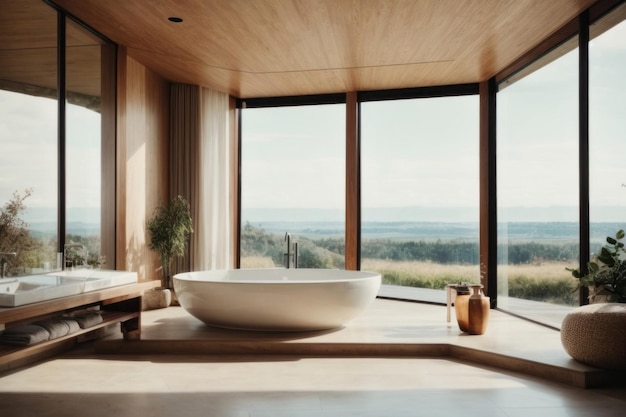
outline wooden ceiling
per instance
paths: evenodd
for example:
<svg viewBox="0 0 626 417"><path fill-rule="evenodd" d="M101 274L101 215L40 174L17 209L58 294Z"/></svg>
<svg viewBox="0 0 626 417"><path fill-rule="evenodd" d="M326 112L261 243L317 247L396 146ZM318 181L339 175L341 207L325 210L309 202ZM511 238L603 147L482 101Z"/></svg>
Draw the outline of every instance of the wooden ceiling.
<svg viewBox="0 0 626 417"><path fill-rule="evenodd" d="M243 98L315 94L469 83L489 79L582 12L597 0L212 0L143 0L121 1L83 0L54 0L57 4L128 50L128 54L170 81L203 85ZM183 23L168 22L170 16L182 17Z"/></svg>

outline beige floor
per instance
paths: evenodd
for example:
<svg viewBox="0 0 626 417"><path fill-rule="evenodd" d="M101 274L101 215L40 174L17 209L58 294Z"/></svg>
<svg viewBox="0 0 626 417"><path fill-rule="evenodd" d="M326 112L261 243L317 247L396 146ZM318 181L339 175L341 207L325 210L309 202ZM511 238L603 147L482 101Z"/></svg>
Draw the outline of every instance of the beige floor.
<svg viewBox="0 0 626 417"><path fill-rule="evenodd" d="M582 374L595 371L570 359L562 350L558 332L493 311L487 335L467 337L457 330L454 323L446 324L444 307L378 299L364 316L335 331L299 334L238 332L207 327L178 308L146 312L143 317L143 341L130 344L112 339L98 345L99 351L118 351L112 354L94 353L89 344L47 361L0 376L0 416L220 416L275 416L448 416L454 415L490 417L623 416L626 403L626 387L581 389L571 380L557 382L560 372ZM557 372L557 378L536 377L532 367ZM510 362L520 367L516 373L506 369ZM489 357L497 367L486 366ZM165 351L181 353L177 354L156 353Z"/></svg>

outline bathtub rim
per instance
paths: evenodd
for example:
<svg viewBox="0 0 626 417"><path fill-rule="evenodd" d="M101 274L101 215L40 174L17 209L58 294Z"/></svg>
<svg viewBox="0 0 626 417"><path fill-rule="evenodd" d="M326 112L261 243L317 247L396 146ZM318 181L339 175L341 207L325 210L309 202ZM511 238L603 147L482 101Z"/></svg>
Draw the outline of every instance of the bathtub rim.
<svg viewBox="0 0 626 417"><path fill-rule="evenodd" d="M382 280L382 274L372 271L364 271L331 269L313 268L293 268L289 269L283 268L237 268L235 269L222 269L195 271L178 273L173 276L173 279L187 282L200 283L239 284L249 285L258 284L266 284L275 285L280 284L291 285L316 284L366 281L376 279ZM285 273L301 274L297 271L306 271L305 274L315 274L327 272L338 273L348 275L347 277L312 279L293 278L285 277L288 279L266 278L238 279L228 279L228 274L242 274L246 273L253 275L256 273L270 273L278 275L281 271ZM221 276L224 279L213 279L200 276L200 274Z"/></svg>

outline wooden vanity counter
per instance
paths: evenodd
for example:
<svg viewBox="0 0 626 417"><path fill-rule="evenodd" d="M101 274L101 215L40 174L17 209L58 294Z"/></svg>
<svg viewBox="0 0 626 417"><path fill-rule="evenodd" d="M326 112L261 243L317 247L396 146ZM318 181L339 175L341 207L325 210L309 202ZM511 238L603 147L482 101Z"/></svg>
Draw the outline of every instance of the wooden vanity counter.
<svg viewBox="0 0 626 417"><path fill-rule="evenodd" d="M74 346L82 340L88 340L97 331L112 324L120 323L120 327L124 340L138 340L141 336L141 322L142 292L159 284L159 280L150 282L122 285L75 295L9 308L0 308L0 330L59 316L74 311L94 307L98 307L103 319L101 323L58 338L27 346L14 346L0 344L0 372L15 368L62 352Z"/></svg>

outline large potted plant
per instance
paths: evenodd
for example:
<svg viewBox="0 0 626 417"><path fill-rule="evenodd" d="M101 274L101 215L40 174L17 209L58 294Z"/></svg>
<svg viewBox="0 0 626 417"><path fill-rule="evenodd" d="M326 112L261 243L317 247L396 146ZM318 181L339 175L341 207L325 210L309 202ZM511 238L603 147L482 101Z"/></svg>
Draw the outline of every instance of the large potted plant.
<svg viewBox="0 0 626 417"><path fill-rule="evenodd" d="M625 232L621 228L614 237L610 236L606 238L606 245L601 248L600 252L587 264L588 274L582 274L579 269L568 269L579 282L579 286L585 286L589 288L591 303L601 296L607 301L626 303L626 252L623 240L625 236Z"/></svg>
<svg viewBox="0 0 626 417"><path fill-rule="evenodd" d="M588 273L583 274L577 269L569 269L582 286L589 286L592 304L579 307L567 314L561 326L561 341L568 354L578 361L595 366L615 370L626 370L626 310L626 250L622 241L625 236L624 230L619 230L614 237L610 236L606 238L607 243L593 259L587 265ZM597 303L599 295L607 295L601 303Z"/></svg>
<svg viewBox="0 0 626 417"><path fill-rule="evenodd" d="M162 274L161 279L163 288L172 291L171 265L174 258L178 256L184 256L189 235L193 232L192 221L188 202L182 196L177 196L169 201L167 205L157 207L153 216L147 223L147 227L150 239L149 248L159 253L162 269Z"/></svg>

